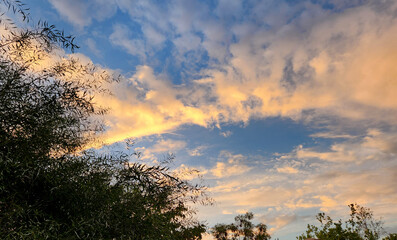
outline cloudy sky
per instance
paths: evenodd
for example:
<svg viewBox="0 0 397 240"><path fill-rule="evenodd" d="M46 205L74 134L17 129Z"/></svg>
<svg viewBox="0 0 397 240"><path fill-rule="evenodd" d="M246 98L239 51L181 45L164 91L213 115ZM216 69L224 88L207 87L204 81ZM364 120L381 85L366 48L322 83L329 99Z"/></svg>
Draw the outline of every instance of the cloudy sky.
<svg viewBox="0 0 397 240"><path fill-rule="evenodd" d="M100 138L108 145L100 151L125 149L124 139L134 139L136 150L142 152L142 160L154 162L162 160L170 151L177 156L171 167L177 169L198 168L216 203L215 207L200 207L199 217L210 225L221 222L230 223L236 214L253 211L257 222L261 221L269 226L273 236L289 240L303 232L307 223L314 222L315 213L324 211L335 218L346 218L348 213L347 204L355 202L371 208L378 217L382 216L388 231L397 232L397 1L393 0L171 0L28 0L32 18L46 20L76 37L81 48L74 55L85 62L92 62L101 68L121 73L123 77L121 81L108 86L114 94L97 96L97 103L110 109L109 114L105 117L106 131Z"/></svg>

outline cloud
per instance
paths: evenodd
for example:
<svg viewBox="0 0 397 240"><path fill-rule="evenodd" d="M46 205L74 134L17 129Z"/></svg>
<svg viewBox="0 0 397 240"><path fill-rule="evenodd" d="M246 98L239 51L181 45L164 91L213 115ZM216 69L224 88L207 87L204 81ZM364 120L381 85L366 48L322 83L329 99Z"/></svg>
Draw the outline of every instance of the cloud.
<svg viewBox="0 0 397 240"><path fill-rule="evenodd" d="M82 2L78 0L63 1L57 0L50 0L50 2L57 11L64 17L69 21L74 24L80 26L84 26L89 24L91 20L90 18L86 18L85 14L87 10L87 6Z"/></svg>
<svg viewBox="0 0 397 240"><path fill-rule="evenodd" d="M337 147L329 146L333 150L325 155L323 150L312 148L308 155L301 155L300 151L306 151L304 147L299 147L287 154L283 154L263 162L247 161L248 156L244 162L251 162L249 173L234 176L230 178L226 175L220 175L209 190L221 208L236 212L239 208L256 212L275 234L287 226L304 229L307 220L299 222L298 219L324 211L332 215L334 219L343 218L348 211L347 204L356 203L369 207L379 216L383 216L386 223L392 220L397 211L393 206L397 203L396 173L397 168L395 143L396 129L390 129L384 131L377 129L369 129L363 137L335 139ZM353 155L354 160L349 160ZM298 174L292 174L299 170ZM225 152L224 155L231 154Z"/></svg>
<svg viewBox="0 0 397 240"><path fill-rule="evenodd" d="M227 177L244 174L246 172L250 170L250 168L246 166L237 164L230 164L221 162L217 162L216 166L212 169L210 171L214 176L219 178L223 177Z"/></svg>
<svg viewBox="0 0 397 240"><path fill-rule="evenodd" d="M217 126L227 123L247 123L251 120L277 116L303 121L309 126L320 125L326 121L328 128L310 136L317 138L325 138L332 143L328 146L296 147L291 152L253 163L248 156L223 151L212 163L212 167L203 168L212 185L209 190L227 211L235 212L239 209L272 209L281 218L269 220L274 231L293 222L304 214L313 214L322 210L341 216L341 205L356 202L367 206L385 217L386 221L397 214L395 207L397 198L396 177L397 133L396 129L397 107L395 96L397 89L397 46L395 42L397 35L396 1L302 1L292 4L282 1L254 1L246 3L250 14L242 14L247 10L220 0L215 10L199 1L167 2L160 6L148 1L133 1L121 0L116 3L121 11L128 13L131 19L142 26L143 36L135 36L126 23L115 23L108 41L145 61L152 55L147 52L164 50L163 42L169 41L173 43L168 61L178 63L180 72L193 59L206 59L196 70L194 79L188 78L179 83L149 64L137 66L134 74L118 83L109 84L112 96L99 96L94 100L100 105L111 108L105 119L107 130L101 138L107 145L129 138L169 133L184 125ZM88 3L52 0L52 4L64 17L77 26L87 27L93 20L104 19L113 13L105 11L101 17L92 16ZM144 149L149 155L172 149L180 150L186 147L186 142L162 140ZM207 58L191 58L184 56L188 51ZM190 155L199 155L201 149L190 150ZM331 2L335 9L323 7ZM348 131L351 125L355 125L353 133ZM104 0L97 6L106 6Z"/></svg>
<svg viewBox="0 0 397 240"><path fill-rule="evenodd" d="M223 209L222 214L232 214L234 213L226 210L224 210Z"/></svg>
<svg viewBox="0 0 397 240"><path fill-rule="evenodd" d="M102 57L102 53L101 52L98 48L96 43L94 39L90 38L87 38L85 42L85 43L88 47L91 52L96 56L98 57Z"/></svg>
<svg viewBox="0 0 397 240"><path fill-rule="evenodd" d="M113 26L113 32L109 37L110 42L115 45L121 47L126 50L132 55L140 56L144 60L146 56L145 49L145 45L143 40L138 38L132 38L131 36L131 32L127 26L123 24L117 24Z"/></svg>
<svg viewBox="0 0 397 240"><path fill-rule="evenodd" d="M117 7L115 1L101 0L86 1L74 0L48 0L61 16L74 25L81 28L85 27L91 24L93 19L100 20L100 21L110 17L116 13Z"/></svg>
<svg viewBox="0 0 397 240"><path fill-rule="evenodd" d="M336 143L330 146L330 151L318 151L314 149L299 147L295 150L296 154L296 157L302 159L315 158L327 161L338 162L362 162L370 160L376 161L380 159L387 160L393 160L397 151L397 139L393 130L393 134L388 134L376 129L369 129L365 137L360 139L354 139L340 143Z"/></svg>
<svg viewBox="0 0 397 240"><path fill-rule="evenodd" d="M188 150L188 154L191 156L200 156L202 155L202 151L206 149L208 147L206 146L199 146L193 149Z"/></svg>
<svg viewBox="0 0 397 240"><path fill-rule="evenodd" d="M391 10L397 8L397 4L390 2L386 9L383 4L371 1L352 4L342 1L332 2L340 10L336 11L322 7L324 2L303 1L292 5L285 2L273 1L247 3L253 14L244 15L244 11L239 9L238 4L226 4L221 0L214 11L204 3L193 1L189 2L179 1L159 4L149 1L117 1L117 7L130 15L131 20L141 25L142 34L135 36L126 23L115 23L109 39L113 46L122 48L130 54L138 57L148 65L137 66L135 74L121 83L112 85L113 97L104 97L97 102L111 109L107 121L109 130L104 137L106 143L112 143L128 138L171 132L183 125L196 124L202 126L220 126L225 123L249 123L250 119L278 116L301 120L311 124L325 118L334 119L332 124L345 125L352 122L368 122L375 127L383 123L393 126L397 115L397 105L393 95L397 90L397 73L393 64L397 61L397 48L394 42L397 36L396 20ZM155 73L156 52L166 49L172 53L166 58L186 76L182 84L173 84L172 77L165 72ZM53 4L77 24L85 26L94 18L89 16L84 18L88 3L73 4L52 0ZM103 19L113 14L110 10L97 19ZM106 5L104 1L97 1L99 10ZM171 48L164 46L167 39L174 44ZM329 137L340 138L348 135L337 134ZM312 137L327 137L323 132ZM300 154L312 154L308 148ZM95 49L90 40L88 45ZM115 5L110 2L110 9Z"/></svg>
<svg viewBox="0 0 397 240"><path fill-rule="evenodd" d="M180 166L173 171L173 174L181 179L190 181L194 179L197 180L197 179L201 179L202 175L206 174L206 170L193 168L187 166L183 164L180 165Z"/></svg>
<svg viewBox="0 0 397 240"><path fill-rule="evenodd" d="M318 9L314 6L310 6L314 16L304 16L310 19L298 17L296 21L273 31L259 30L251 38L231 45L230 50L233 56L228 65L224 67L224 72L211 71L214 81L214 93L218 98L219 104L230 110L229 119L245 121L251 116L275 116L279 115L293 117L297 114L301 114L304 110L317 109L316 114L331 114L356 120L361 119L374 118L380 121L380 115L372 113L386 111L395 116L397 106L392 99L395 84L389 85L396 80L396 74L391 65L396 59L396 49L392 42L397 33L396 25L390 23L392 16L381 16L374 13L372 9L364 7L338 14L332 15L328 12ZM251 99L256 99L256 104L247 106L246 102ZM379 30L379 24L384 28Z"/></svg>
<svg viewBox="0 0 397 240"><path fill-rule="evenodd" d="M231 136L233 133L230 131L226 131L224 132L220 132L220 135L226 138Z"/></svg>
<svg viewBox="0 0 397 240"><path fill-rule="evenodd" d="M152 45L158 45L162 43L166 40L165 36L164 36L158 31L151 26L149 25L144 25L142 29L143 32L146 38L148 43Z"/></svg>
<svg viewBox="0 0 397 240"><path fill-rule="evenodd" d="M217 114L217 110L212 106L204 106L200 107L184 103L183 96L190 95L190 92L186 89L181 89L176 86L173 86L170 82L155 75L152 68L145 66L140 66L134 75L129 79L125 79L121 82L112 84L110 88L114 95L98 97L96 100L99 105L110 107L109 113L106 117L106 123L109 128L102 137L103 141L108 144L120 141L132 137L140 137L155 134L161 134L173 131L184 124L194 124L205 127L214 119Z"/></svg>
<svg viewBox="0 0 397 240"><path fill-rule="evenodd" d="M309 136L316 138L327 138L331 139L344 138L353 138L354 136L347 134L337 134L333 132L320 132L312 134Z"/></svg>
<svg viewBox="0 0 397 240"><path fill-rule="evenodd" d="M223 161L218 161L214 167L208 171L208 172L212 174L213 177L218 178L222 178L234 176L241 175L251 170L251 167L248 166L243 163L245 158L243 155L239 154L235 155L227 151L222 151L219 156L219 158L223 159Z"/></svg>
<svg viewBox="0 0 397 240"><path fill-rule="evenodd" d="M292 174L298 173L298 170L292 167L286 166L285 167L279 168L277 168L277 170L279 173L283 173Z"/></svg>
<svg viewBox="0 0 397 240"><path fill-rule="evenodd" d="M298 220L298 217L295 215L282 214L284 215L268 217L264 216L261 220L266 223L272 226L274 226L269 229L269 233L272 235L275 232L288 225L292 223L293 222Z"/></svg>
<svg viewBox="0 0 397 240"><path fill-rule="evenodd" d="M248 212L248 210L244 209L240 209L236 210L236 213L240 214L244 214Z"/></svg>
<svg viewBox="0 0 397 240"><path fill-rule="evenodd" d="M237 22L229 21L218 11L220 21L214 21L207 7L198 15L191 12L202 3L186 3L174 9L172 4L163 10L157 7L151 8L151 2L139 2L135 10L127 1L120 1L119 6L124 6L123 11L135 14L134 19L148 22L145 38L152 38L152 44L161 44L163 37L173 36L177 39L197 39L193 45L176 47L179 52L201 49L209 51L215 46L224 46L218 56L209 56L209 66L199 70L202 77L177 86L161 74L156 74L151 66L146 65L138 66L134 75L116 84L109 84L113 96L97 96L97 103L111 109L106 118L107 132L102 136L105 143L113 143L131 137L139 137L170 132L183 125L192 124L206 127L233 122L248 122L253 118L265 118L271 116L280 116L314 121L323 117L334 118L342 124L346 122L360 123L364 121L369 128L360 130L361 135L345 134L330 131L313 134L315 138L327 138L335 142L327 149L299 147L280 157L272 170L246 164L245 155L222 153L209 171L220 183L211 190L222 192L242 191L246 194L240 205L251 202L261 204L260 199L272 191L279 193L279 198L274 197L273 201L291 207L319 207L324 204L344 199L372 199L378 194L384 196L384 201L393 202L390 197L395 195L395 189L389 185L380 186L375 183L382 181L392 182L397 142L394 126L397 113L397 106L394 97L397 75L394 64L397 60L397 50L394 41L397 35L396 19L392 13L397 4L391 2L386 10L374 2L344 6L345 2L340 1L337 5L343 11L333 11L311 2L298 3L294 6L270 2L256 4L250 19L241 19ZM135 39L126 24L115 24L110 39L114 45L124 48L132 54L145 57L144 39ZM172 143L164 141L157 144L153 150L166 149ZM242 181L223 184L222 180L231 176ZM167 11L171 11L173 18L156 18L155 16L166 16ZM350 191L340 189L347 182L351 183ZM248 172L254 176L245 181L241 180ZM229 33L222 31L227 24L233 31ZM292 165L285 162L294 160L302 165ZM76 20L83 26L85 21L76 16ZM291 183L296 189L281 183L284 181ZM179 143L174 146L179 150L183 144ZM259 18L265 24L255 24ZM378 127L381 123L389 132ZM260 12L270 6L272 10ZM266 182L271 188L263 187ZM240 14L237 10L230 13ZM220 4L219 9L226 7ZM270 174L264 177L263 172Z"/></svg>
<svg viewBox="0 0 397 240"><path fill-rule="evenodd" d="M186 147L186 142L182 141L167 139L169 140L165 140L161 139L154 145L150 148L152 150L150 151L155 153L164 152L171 152L178 151Z"/></svg>
<svg viewBox="0 0 397 240"><path fill-rule="evenodd" d="M173 154L178 152L186 147L186 142L180 140L164 139L160 136L154 143L149 141L146 145L150 145L148 146L136 147L135 150L136 152L140 152L141 156L140 160L149 160L154 162L158 162L159 157L167 157L168 154Z"/></svg>

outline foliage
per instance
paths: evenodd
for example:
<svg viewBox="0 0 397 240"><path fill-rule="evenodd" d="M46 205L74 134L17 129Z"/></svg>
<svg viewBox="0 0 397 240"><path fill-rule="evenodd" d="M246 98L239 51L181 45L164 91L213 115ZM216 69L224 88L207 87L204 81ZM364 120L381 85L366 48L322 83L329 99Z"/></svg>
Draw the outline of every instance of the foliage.
<svg viewBox="0 0 397 240"><path fill-rule="evenodd" d="M84 157L70 157L34 159L35 162L27 163L12 157L1 159L2 178L1 207L0 234L3 239L113 239L198 239L205 230L203 224L190 220L193 212L186 204L187 199L193 197L192 201L197 201L200 193L201 189L174 177L166 168L158 166L151 167L136 163L128 163L127 159L113 159L109 157L96 157L85 153ZM194 196L188 195L193 192Z"/></svg>
<svg viewBox="0 0 397 240"><path fill-rule="evenodd" d="M296 238L302 240L309 238L316 238L324 240L338 239L355 240L375 240L380 239L380 237L383 233L383 222L379 220L374 219L372 211L368 208L363 207L357 204L350 204L349 207L351 212L350 215L350 219L344 222L341 220L335 221L330 217L325 215L325 213L320 213L317 215L317 219L321 224L321 228L313 225L308 225L307 228L306 233Z"/></svg>
<svg viewBox="0 0 397 240"><path fill-rule="evenodd" d="M178 177L166 167L160 165L152 166L130 161L130 156L126 154L115 156L98 156L92 152L82 151L103 127L94 117L107 112L94 104L94 97L106 91L101 84L117 79L106 71L101 71L91 64L82 64L77 60L62 54L63 48L76 49L72 37L67 37L61 32L43 22L35 28L20 29L9 25L10 20L3 18L1 22L8 26L0 41L0 220L0 239L201 239L201 235L205 230L205 226L194 219L194 210L188 204L198 202L207 203L203 185L195 185ZM23 21L28 18L27 10L19 1L3 0L3 5L22 15ZM41 64L44 59L59 59L50 65Z"/></svg>
<svg viewBox="0 0 397 240"><path fill-rule="evenodd" d="M243 215L237 215L235 218L235 223L229 224L218 224L214 226L211 230L211 234L218 240L235 240L239 239L248 240L267 240L272 237L267 233L267 226L261 223L255 226L251 221L254 217L253 213L249 212Z"/></svg>
<svg viewBox="0 0 397 240"><path fill-rule="evenodd" d="M391 234L390 234L387 236L382 239L384 240L397 240L397 233L393 233Z"/></svg>
<svg viewBox="0 0 397 240"><path fill-rule="evenodd" d="M23 47L25 51L33 50L31 47L32 40L36 40L36 43L40 44L41 49L49 50L56 45L53 44L56 43L64 48L70 48L72 52L76 48L80 48L74 43L74 39L71 35L67 35L62 31L58 30L54 25L50 25L45 21L39 21L33 29L29 28L22 29L17 27L13 20L7 17L6 16L6 12L1 14L0 23L3 23L6 29L11 29L10 35L6 37L2 35L2 40L0 46L4 51L10 45L16 45L19 47ZM7 10L11 10L13 13L22 17L22 21L29 23L31 19L29 12L29 8L25 4L18 0L2 0L0 1ZM33 49L36 50L41 50L39 49Z"/></svg>

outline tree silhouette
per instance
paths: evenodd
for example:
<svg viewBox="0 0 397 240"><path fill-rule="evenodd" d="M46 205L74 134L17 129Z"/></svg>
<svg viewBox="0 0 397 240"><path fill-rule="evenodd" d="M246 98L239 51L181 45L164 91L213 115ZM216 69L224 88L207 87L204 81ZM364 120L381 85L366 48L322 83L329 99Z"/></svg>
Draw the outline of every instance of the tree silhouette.
<svg viewBox="0 0 397 240"><path fill-rule="evenodd" d="M267 233L267 226L261 223L255 226L251 221L254 216L252 212L248 212L243 215L237 215L235 218L235 223L229 224L216 224L210 231L213 236L218 240L236 240L240 239L247 240L267 240L272 237Z"/></svg>
<svg viewBox="0 0 397 240"><path fill-rule="evenodd" d="M117 156L99 156L91 151L82 151L102 128L101 123L95 120L95 116L105 114L106 110L94 104L95 95L106 91L101 84L107 81L116 81L117 77L90 64L82 64L76 59L63 55L60 60L48 66L40 64L43 59L50 59L60 52L77 49L71 37L44 22L39 22L35 27L19 28L3 15L1 23L6 31L0 40L0 212L0 239L201 239L201 235L205 230L205 226L193 218L195 211L190 207L190 203L209 203L204 186L192 184L178 177L165 166L157 165L151 166L132 161L129 154L121 154ZM25 21L31 21L26 7L18 1L2 0L2 4L16 13Z"/></svg>
<svg viewBox="0 0 397 240"><path fill-rule="evenodd" d="M374 219L372 211L368 208L363 207L357 204L350 204L349 207L351 212L350 215L350 219L344 222L341 220L335 221L330 217L325 215L325 213L320 213L317 215L317 219L321 224L321 228L313 225L308 225L307 228L306 233L301 235L296 238L302 240L310 238L316 238L324 240L338 239L357 240L375 240L379 239L384 232L383 227L383 222L379 220Z"/></svg>

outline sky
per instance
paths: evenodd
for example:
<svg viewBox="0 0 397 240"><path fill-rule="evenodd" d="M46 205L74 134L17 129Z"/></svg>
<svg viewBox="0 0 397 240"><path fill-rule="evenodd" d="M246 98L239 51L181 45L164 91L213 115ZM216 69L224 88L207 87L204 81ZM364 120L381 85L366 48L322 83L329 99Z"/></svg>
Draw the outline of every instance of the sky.
<svg viewBox="0 0 397 240"><path fill-rule="evenodd" d="M106 131L99 137L106 145L98 149L103 152L127 151L125 140L133 138L135 150L142 153L141 161L159 162L172 152L176 157L170 168L177 169L198 168L209 192L216 202L214 206L199 207L198 217L212 226L216 223L232 223L235 215L251 211L255 214L255 221L267 224L273 237L289 240L304 232L307 223L315 223L315 214L323 211L336 219L348 217L348 203L356 203L371 208L377 217L383 218L387 232L397 232L397 44L397 0L168 0L28 0L27 4L34 19L45 20L75 37L80 48L72 56L96 65L101 69L122 74L120 82L107 84L112 95L100 95L95 98L96 103L110 109L105 117Z"/></svg>

